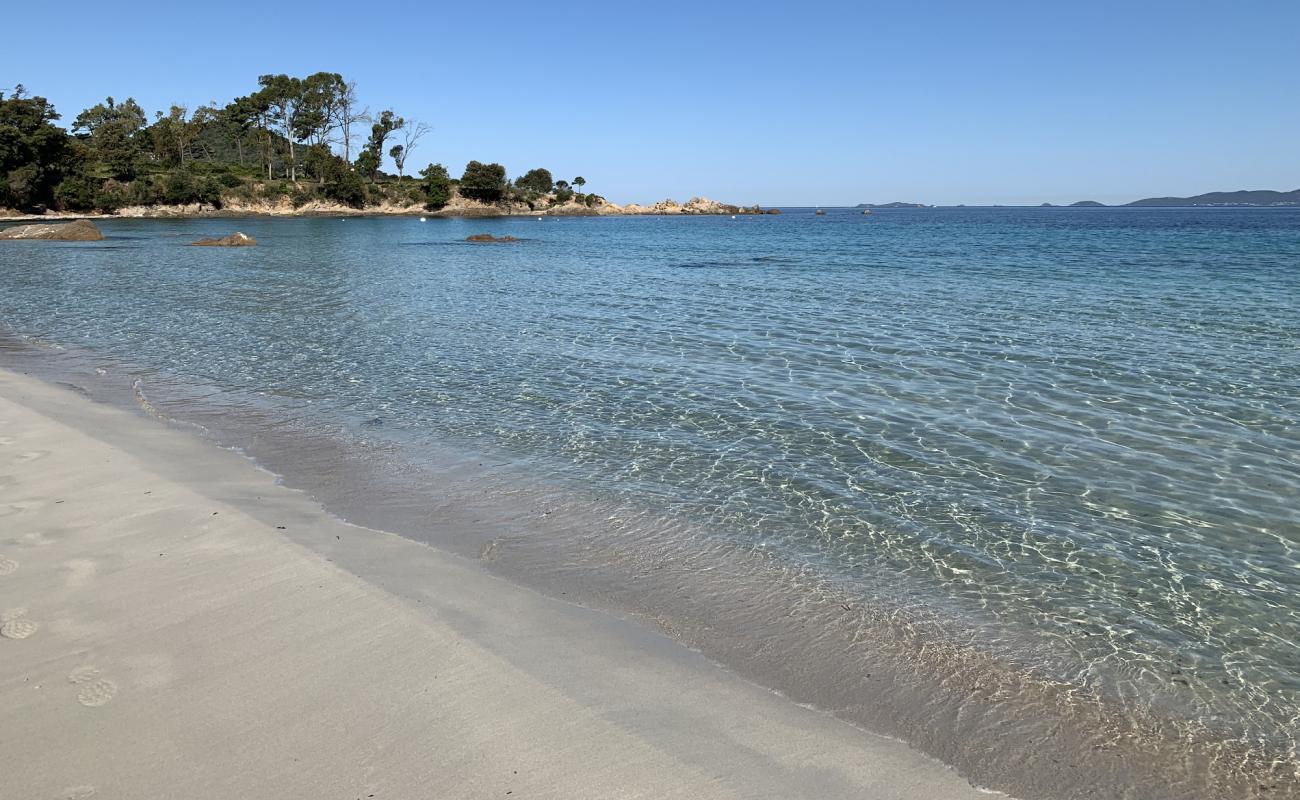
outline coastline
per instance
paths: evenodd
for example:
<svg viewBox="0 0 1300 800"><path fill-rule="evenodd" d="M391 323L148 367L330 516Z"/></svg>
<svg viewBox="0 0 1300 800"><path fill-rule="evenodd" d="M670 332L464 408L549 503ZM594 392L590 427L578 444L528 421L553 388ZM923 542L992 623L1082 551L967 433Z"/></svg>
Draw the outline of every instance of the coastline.
<svg viewBox="0 0 1300 800"><path fill-rule="evenodd" d="M6 518L0 600L8 624L0 670L0 710L12 765L5 785L25 796L241 796L269 790L283 797L315 797L331 790L400 798L431 787L454 796L838 797L963 798L986 796L946 767L890 738L873 735L742 680L656 632L607 614L548 598L486 573L475 563L406 539L341 522L242 457L147 417L123 411L9 370L1 370L0 511Z"/></svg>
<svg viewBox="0 0 1300 800"><path fill-rule="evenodd" d="M535 209L522 202L484 203L455 196L443 207L431 211L417 204L404 205L387 202L362 208L314 200L298 206L286 200L275 202L262 201L250 202L227 197L220 208L205 204L128 206L111 213L50 211L40 214L24 213L14 209L0 208L0 222L89 219L191 219L257 217L277 218L308 217L369 217L373 216L470 217L551 216L555 217L632 216L702 216L779 214L780 210L728 204L697 196L682 204L668 198L648 206L635 203L620 205L603 201L590 207L574 201Z"/></svg>

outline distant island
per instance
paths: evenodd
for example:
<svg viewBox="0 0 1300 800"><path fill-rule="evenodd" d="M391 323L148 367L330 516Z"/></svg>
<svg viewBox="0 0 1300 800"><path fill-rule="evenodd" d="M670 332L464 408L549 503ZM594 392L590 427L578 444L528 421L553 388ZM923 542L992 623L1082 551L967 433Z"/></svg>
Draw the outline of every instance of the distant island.
<svg viewBox="0 0 1300 800"><path fill-rule="evenodd" d="M1300 206L1300 189L1287 192L1267 190L1245 190L1226 192L1212 192L1189 197L1158 197L1142 199L1125 204L1119 207L1249 207ZM1104 207L1105 204L1094 201L1086 200L1070 204L1070 207Z"/></svg>
<svg viewBox="0 0 1300 800"><path fill-rule="evenodd" d="M896 202L880 204L862 203L854 207L861 209L913 209L930 208L934 206L918 203Z"/></svg>

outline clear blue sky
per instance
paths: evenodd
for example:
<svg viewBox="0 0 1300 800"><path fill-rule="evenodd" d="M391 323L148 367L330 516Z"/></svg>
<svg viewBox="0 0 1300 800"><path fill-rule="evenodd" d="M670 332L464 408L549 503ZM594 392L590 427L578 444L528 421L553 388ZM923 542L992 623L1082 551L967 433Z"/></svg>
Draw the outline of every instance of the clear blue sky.
<svg viewBox="0 0 1300 800"><path fill-rule="evenodd" d="M701 194L731 202L800 205L904 201L954 203L1120 202L1147 196L1245 188L1300 189L1300 0L1223 2L1114 0L1010 2L739 2L735 3L263 2L12 3L6 8L0 84L21 83L54 102L67 121L107 95L136 98L149 112L180 102L195 105L248 93L261 73L337 71L358 82L363 101L434 125L411 159L446 163L456 175L468 159L500 162L514 175L544 165L561 177L585 176L591 189L621 203Z"/></svg>

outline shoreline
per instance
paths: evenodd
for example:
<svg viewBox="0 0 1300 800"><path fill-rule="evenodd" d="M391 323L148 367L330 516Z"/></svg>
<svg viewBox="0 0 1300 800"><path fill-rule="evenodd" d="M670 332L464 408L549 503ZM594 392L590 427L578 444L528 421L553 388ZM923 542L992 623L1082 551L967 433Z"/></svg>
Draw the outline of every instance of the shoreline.
<svg viewBox="0 0 1300 800"><path fill-rule="evenodd" d="M1089 797L1097 791L1138 792L1145 797L1270 797L1292 782L1290 776L1225 743L1215 732L1193 742L1164 714L1122 719L1102 696L998 659L952 609L891 606L844 594L832 583L809 584L810 574L787 575L778 564L702 540L686 548L666 529L630 540L586 525L630 509L596 506L582 510L537 486L513 465L483 467L490 454L455 453L437 469L409 471L412 463L393 462L382 444L373 452L366 441L323 432L280 434L260 425L241 431L201 407L189 407L190 390L149 379L122 384L137 370L100 355L89 359L51 343L29 339L0 364L0 374L20 372L75 400L180 436L195 458L222 458L271 478L319 514L350 529L415 546L407 554L431 552L460 563L504 586L638 630L669 648L692 653L736 680L890 742L977 785L1022 797ZM381 560L359 551L352 572L421 605L430 599L416 573L395 581ZM110 435L133 453L147 436L128 429ZM178 475L194 469L182 459L154 456ZM1249 790L1255 777L1272 792L1260 796ZM382 476L395 470L406 478L393 483ZM324 551L341 564L335 543ZM322 484L322 469L337 478ZM199 396L217 388L197 386Z"/></svg>
<svg viewBox="0 0 1300 800"><path fill-rule="evenodd" d="M52 220L99 219L196 219L258 217L263 218L330 217L420 217L447 218L676 216L762 216L782 213L779 209L732 205L696 196L684 204L668 199L649 206L631 203L622 206L604 201L592 206L572 202L532 209L522 202L483 203L456 197L445 206L431 211L421 206L385 203L359 208L340 204L312 201L299 206L286 202L249 202L227 199L220 208L205 204L128 206L113 212L47 211L41 214L23 213L15 209L0 208L0 223Z"/></svg>
<svg viewBox="0 0 1300 800"><path fill-rule="evenodd" d="M985 796L950 769L893 739L868 733L739 678L657 632L599 611L543 597L433 547L339 521L241 456L162 423L4 369L0 371L0 419L4 420L0 506L6 519L0 599L9 627L0 642L0 718L13 743L7 786L29 797L92 789L115 795L229 797L267 791L286 797L315 797L331 789L400 797L434 786L457 796L515 793L536 796L975 798Z"/></svg>

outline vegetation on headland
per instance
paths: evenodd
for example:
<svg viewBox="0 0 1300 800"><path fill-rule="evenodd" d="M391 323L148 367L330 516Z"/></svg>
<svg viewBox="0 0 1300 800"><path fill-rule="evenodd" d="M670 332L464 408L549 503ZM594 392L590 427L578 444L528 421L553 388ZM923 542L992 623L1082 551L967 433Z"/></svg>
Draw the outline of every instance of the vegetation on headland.
<svg viewBox="0 0 1300 800"><path fill-rule="evenodd" d="M431 130L426 123L403 117L390 108L372 112L360 104L355 84L336 73L321 72L302 78L280 75L261 75L255 91L222 105L213 102L193 109L177 104L151 119L135 99L107 100L80 112L67 130L55 123L62 118L49 101L18 86L10 94L0 93L0 207L31 213L47 211L113 213L128 207L193 206L219 209L224 205L335 205L361 209L377 206L439 210L459 197L487 204L507 204L524 210L605 206L604 197L582 192L586 179L554 180L549 170L536 167L512 182L502 164L470 161L457 179L441 164L431 164L413 177L406 173L413 153ZM383 172L384 155L392 160L398 175Z"/></svg>

